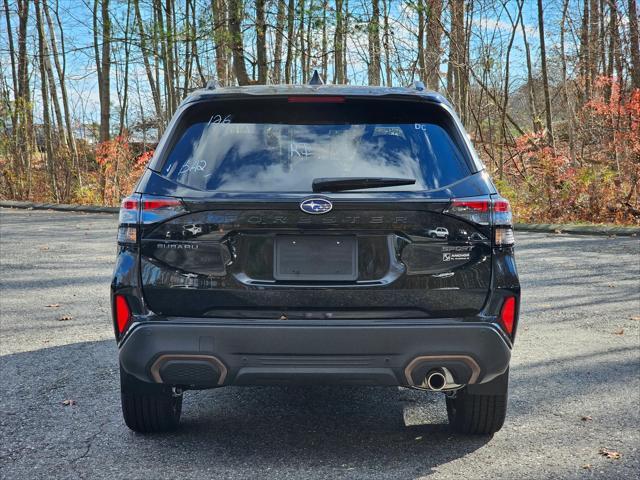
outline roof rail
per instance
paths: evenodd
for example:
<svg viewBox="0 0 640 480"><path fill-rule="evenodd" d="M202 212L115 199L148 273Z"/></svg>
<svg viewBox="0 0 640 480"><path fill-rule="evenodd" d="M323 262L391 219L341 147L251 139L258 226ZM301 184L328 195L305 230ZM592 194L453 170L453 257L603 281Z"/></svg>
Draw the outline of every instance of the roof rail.
<svg viewBox="0 0 640 480"><path fill-rule="evenodd" d="M316 68L315 70L314 68L314 72L308 84L311 85L324 85L325 83L323 79Z"/></svg>
<svg viewBox="0 0 640 480"><path fill-rule="evenodd" d="M214 90L221 87L220 83L214 78L208 80L205 87L208 90Z"/></svg>

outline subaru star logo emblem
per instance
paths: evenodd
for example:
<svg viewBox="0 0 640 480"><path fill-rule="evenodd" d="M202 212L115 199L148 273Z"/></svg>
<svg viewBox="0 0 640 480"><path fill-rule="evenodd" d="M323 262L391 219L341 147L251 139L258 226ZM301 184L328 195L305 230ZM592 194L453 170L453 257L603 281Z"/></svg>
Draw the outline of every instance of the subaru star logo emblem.
<svg viewBox="0 0 640 480"><path fill-rule="evenodd" d="M300 205L301 210L306 213L313 214L323 214L328 212L332 210L333 205L329 200L322 198L312 198L303 201Z"/></svg>

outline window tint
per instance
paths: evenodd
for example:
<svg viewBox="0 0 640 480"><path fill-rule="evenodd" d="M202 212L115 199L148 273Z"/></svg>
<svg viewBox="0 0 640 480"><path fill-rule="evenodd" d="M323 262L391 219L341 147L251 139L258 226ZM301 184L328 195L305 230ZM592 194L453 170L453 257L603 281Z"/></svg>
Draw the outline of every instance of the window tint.
<svg viewBox="0 0 640 480"><path fill-rule="evenodd" d="M446 122L431 118L418 122L392 123L348 123L349 117L337 116L342 122L329 123L331 116L315 123L286 123L287 116L280 122L252 123L238 115L241 122L236 122L233 115L212 114L209 118L200 115L184 122L162 168L163 175L183 185L202 190L230 192L266 192L270 191L311 192L312 179L324 177L395 177L416 179L415 185L378 188L387 191L431 190L444 187L470 174L465 157Z"/></svg>

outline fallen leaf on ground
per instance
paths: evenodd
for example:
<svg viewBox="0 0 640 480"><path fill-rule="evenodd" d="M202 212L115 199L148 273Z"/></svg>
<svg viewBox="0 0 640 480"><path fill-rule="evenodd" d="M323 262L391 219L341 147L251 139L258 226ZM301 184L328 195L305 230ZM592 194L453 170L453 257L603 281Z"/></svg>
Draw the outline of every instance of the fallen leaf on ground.
<svg viewBox="0 0 640 480"><path fill-rule="evenodd" d="M560 229L556 229L555 228L554 233L559 234L563 233L564 232Z"/></svg>
<svg viewBox="0 0 640 480"><path fill-rule="evenodd" d="M629 320L640 321L640 316L633 316L629 318L631 319Z"/></svg>
<svg viewBox="0 0 640 480"><path fill-rule="evenodd" d="M611 288L615 288L615 285L613 284L608 284L608 287Z"/></svg>
<svg viewBox="0 0 640 480"><path fill-rule="evenodd" d="M69 315L63 315L57 320L62 321L68 321L73 319L73 316Z"/></svg>
<svg viewBox="0 0 640 480"><path fill-rule="evenodd" d="M607 448L602 448L599 450L599 454L607 458L612 459L620 459L621 455L622 454L618 452Z"/></svg>
<svg viewBox="0 0 640 480"><path fill-rule="evenodd" d="M624 335L624 330L625 329L621 328L618 330L614 331L614 334L617 335Z"/></svg>
<svg viewBox="0 0 640 480"><path fill-rule="evenodd" d="M592 465L590 464L586 464L581 467L584 469L590 470L592 469Z"/></svg>
<svg viewBox="0 0 640 480"><path fill-rule="evenodd" d="M64 406L74 406L78 403L74 400L70 399L67 399L62 402Z"/></svg>
<svg viewBox="0 0 640 480"><path fill-rule="evenodd" d="M56 303L54 304L50 304L44 306L47 308L56 308L60 307L60 304Z"/></svg>
<svg viewBox="0 0 640 480"><path fill-rule="evenodd" d="M591 416L582 416L581 419L581 421L585 422L593 420Z"/></svg>
<svg viewBox="0 0 640 480"><path fill-rule="evenodd" d="M46 245L42 246L40 248L41 251L49 250L49 247Z"/></svg>

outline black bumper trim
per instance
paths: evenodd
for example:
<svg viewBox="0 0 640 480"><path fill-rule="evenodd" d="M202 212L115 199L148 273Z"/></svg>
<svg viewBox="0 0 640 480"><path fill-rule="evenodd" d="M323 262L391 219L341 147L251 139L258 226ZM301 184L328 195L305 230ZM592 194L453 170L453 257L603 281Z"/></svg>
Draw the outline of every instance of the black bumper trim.
<svg viewBox="0 0 640 480"><path fill-rule="evenodd" d="M189 357L195 362L209 361L216 376L205 385L250 385L302 383L389 385L420 385L427 370L439 366L446 367L453 372L457 384L478 384L490 381L507 370L511 354L510 347L495 325L489 323L452 321L448 323L395 324L391 321L350 325L291 325L285 321L275 324L253 323L249 321L218 323L189 322L186 318L179 321L158 321L138 323L133 326L120 346L120 362L124 369L141 380L149 382L162 381L161 366L168 359L177 360L188 375ZM174 374L172 384L178 384Z"/></svg>

